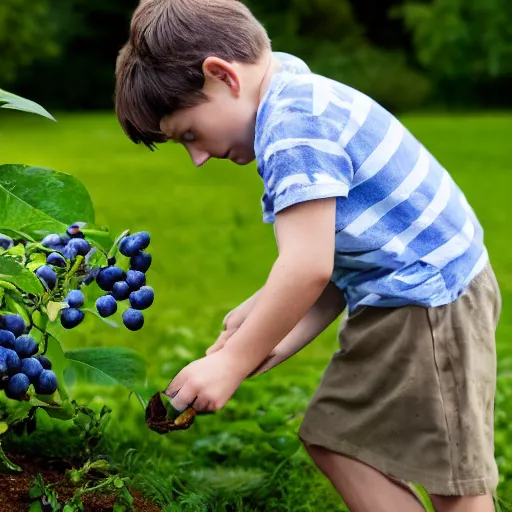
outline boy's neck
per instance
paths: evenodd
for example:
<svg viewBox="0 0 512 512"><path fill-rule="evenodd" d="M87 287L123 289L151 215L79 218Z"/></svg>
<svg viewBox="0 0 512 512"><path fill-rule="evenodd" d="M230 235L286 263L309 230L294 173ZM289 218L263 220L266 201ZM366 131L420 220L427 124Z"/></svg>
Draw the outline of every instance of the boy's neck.
<svg viewBox="0 0 512 512"><path fill-rule="evenodd" d="M260 103L264 96L270 84L272 78L274 74L280 65L279 61L274 55L272 51L268 51L262 59L264 63L266 60L266 67L259 88L258 103Z"/></svg>

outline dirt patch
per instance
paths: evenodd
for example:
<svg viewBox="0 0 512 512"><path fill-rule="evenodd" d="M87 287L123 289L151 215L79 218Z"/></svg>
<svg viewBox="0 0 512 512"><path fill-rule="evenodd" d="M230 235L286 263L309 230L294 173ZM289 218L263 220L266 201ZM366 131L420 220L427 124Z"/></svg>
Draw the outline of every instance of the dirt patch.
<svg viewBox="0 0 512 512"><path fill-rule="evenodd" d="M8 458L23 469L23 473L7 474L0 473L0 512L25 512L29 510L30 501L28 497L28 492L36 475L41 472L46 484L57 484L53 489L57 492L59 501L62 505L73 496L76 489L65 475L65 470L72 468L73 462L61 459L50 461L36 458L32 456L13 455ZM111 512L115 501L115 495L106 493L92 493L83 495L83 501L85 508L85 512ZM131 494L134 498L134 509L138 512L161 512L160 508L146 499L137 491L131 490Z"/></svg>

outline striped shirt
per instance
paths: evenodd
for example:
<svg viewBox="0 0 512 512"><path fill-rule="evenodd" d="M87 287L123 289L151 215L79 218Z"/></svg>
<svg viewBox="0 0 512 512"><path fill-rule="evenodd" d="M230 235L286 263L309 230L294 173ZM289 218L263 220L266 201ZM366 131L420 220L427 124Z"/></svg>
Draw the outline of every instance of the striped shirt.
<svg viewBox="0 0 512 512"><path fill-rule="evenodd" d="M483 240L483 230L462 192L445 169L413 135L390 113L366 95L343 84L312 73L303 61L289 54L275 53L282 65L274 75L259 107L256 121L255 152L259 173L265 186L262 201L264 222L273 223L277 212L300 202L329 197L336 197L335 255L332 281L344 292L350 313L360 306L396 307L411 304L429 307L450 303L460 296L474 276L482 270L489 259Z"/></svg>

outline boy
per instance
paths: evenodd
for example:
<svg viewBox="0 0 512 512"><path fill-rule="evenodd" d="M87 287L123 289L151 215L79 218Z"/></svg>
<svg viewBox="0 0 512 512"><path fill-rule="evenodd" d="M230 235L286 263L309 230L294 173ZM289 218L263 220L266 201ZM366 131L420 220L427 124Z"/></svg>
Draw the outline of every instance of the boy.
<svg viewBox="0 0 512 512"><path fill-rule="evenodd" d="M198 412L212 412L222 408L246 377L269 369L302 349L348 308L339 333L341 348L333 357L305 415L299 434L316 465L330 480L352 511L419 511L423 509L402 482L417 481L428 490L438 511L493 511L492 495L498 480L493 443L493 410L496 370L494 334L501 307L499 291L483 242L482 228L464 196L447 172L395 117L365 95L345 85L312 73L305 63L292 55L273 53L265 30L241 2L230 0L143 0L133 15L129 40L119 55L116 73L116 109L119 120L130 140L150 146L172 139L184 145L197 167L214 158L225 158L243 166L256 159L264 186L263 205L264 222L274 223L279 255L263 288L227 316L224 331L205 357L190 364L175 377L166 391L180 411L192 404Z"/></svg>

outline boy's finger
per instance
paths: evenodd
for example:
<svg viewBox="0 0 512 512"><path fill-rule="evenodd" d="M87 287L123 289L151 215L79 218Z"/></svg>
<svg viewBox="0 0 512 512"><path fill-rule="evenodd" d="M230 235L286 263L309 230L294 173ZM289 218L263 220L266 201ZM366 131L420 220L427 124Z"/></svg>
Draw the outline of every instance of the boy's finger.
<svg viewBox="0 0 512 512"><path fill-rule="evenodd" d="M217 340L212 346L207 349L206 354L206 355L210 355L216 352L222 348L230 337L231 337L236 330L237 329L230 329L232 330L228 330L222 331Z"/></svg>
<svg viewBox="0 0 512 512"><path fill-rule="evenodd" d="M177 411L183 412L196 400L197 396L195 390L185 384L185 386L179 390L171 400L171 404Z"/></svg>
<svg viewBox="0 0 512 512"><path fill-rule="evenodd" d="M169 383L167 388L164 393L172 399L178 392L186 383L187 377L186 373L183 370L175 376L173 380Z"/></svg>

